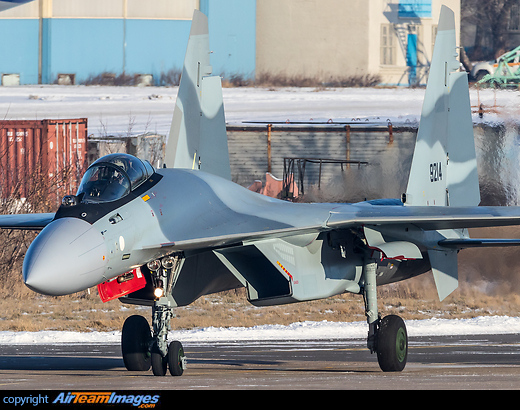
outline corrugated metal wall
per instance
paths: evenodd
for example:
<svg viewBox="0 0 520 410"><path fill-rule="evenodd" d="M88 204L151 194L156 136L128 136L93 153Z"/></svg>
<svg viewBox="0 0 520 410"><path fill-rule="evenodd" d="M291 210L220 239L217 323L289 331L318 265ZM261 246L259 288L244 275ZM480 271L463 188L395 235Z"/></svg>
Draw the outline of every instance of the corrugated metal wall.
<svg viewBox="0 0 520 410"><path fill-rule="evenodd" d="M272 125L269 138L268 124L227 125L228 143L232 180L246 188L257 180L264 182L270 165L272 174L277 178L282 179L284 175L284 157L333 159L338 160L367 161L369 165L322 164L321 183L319 187L319 164L306 163L304 186L306 196L312 200L359 201L365 199L400 197L405 188L416 138L417 129L413 127L402 127L390 129L385 126L350 126L350 133L345 125L300 126L276 124ZM163 161L165 137L157 135L144 135L128 138L89 139L89 163L99 157L114 152L127 152L151 163L156 167L160 167ZM298 170L295 165L294 170L298 181Z"/></svg>
<svg viewBox="0 0 520 410"><path fill-rule="evenodd" d="M227 131L228 137L228 146L230 161L231 172L233 181L241 185L247 186L257 180L265 180L265 174L268 169L268 140L266 127L228 127ZM279 179L283 176L280 174Z"/></svg>
<svg viewBox="0 0 520 410"><path fill-rule="evenodd" d="M358 161L365 161L370 164L359 167L356 165L322 164L321 181L319 179L320 172L319 165L307 163L304 178L305 187L317 187L320 181L323 190L339 182L338 190L343 191L348 185L349 197L353 200L361 200L368 196L376 198L385 197L399 197L407 177L416 137L416 128L390 128L386 126L338 125L306 126L273 124L269 138L268 124L259 125L228 126L228 141L232 175L232 179L240 185L247 186L258 180L265 181L265 175L271 162L271 173L276 177L282 179L284 172L284 158L311 158ZM363 185L363 189L357 190L357 185Z"/></svg>
<svg viewBox="0 0 520 410"><path fill-rule="evenodd" d="M394 128L391 139L388 130L363 130L352 126L351 132L350 159L367 160L369 164L361 167L353 166L341 169L341 165L332 165L322 179L321 189L309 183L306 173L305 184L305 201L352 202L380 198L400 198L406 187L418 128L410 126ZM491 206L519 205L520 191L517 183L520 178L516 160L511 162L511 153L517 154L520 150L516 143L520 131L517 126L503 126L480 124L474 126L482 205ZM279 166L282 156L297 156L312 157L318 153L338 159L344 158L348 148L343 127L331 126L321 132L308 130L286 132L280 129L272 132L271 158L274 176L282 178L283 170ZM250 186L256 179L264 181L268 167L268 138L267 125L229 126L228 131L232 179L244 186ZM100 156L114 152L128 152L152 163L156 167L161 167L165 137L156 135L143 135L130 138L93 139L89 141L89 161L92 162ZM326 147L318 152L314 147ZM306 171L312 171L309 164Z"/></svg>

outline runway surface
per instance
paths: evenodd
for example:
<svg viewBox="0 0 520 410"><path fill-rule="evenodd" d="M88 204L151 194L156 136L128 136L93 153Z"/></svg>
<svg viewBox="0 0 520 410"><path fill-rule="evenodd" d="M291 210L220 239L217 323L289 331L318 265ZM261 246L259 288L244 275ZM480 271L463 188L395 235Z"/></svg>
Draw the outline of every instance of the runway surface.
<svg viewBox="0 0 520 410"><path fill-rule="evenodd" d="M129 372L125 370L118 345L24 345L0 346L0 389L88 391L104 390L229 389L493 389L520 389L520 335L479 335L473 336L430 337L412 337L409 341L410 346L407 368L401 373L384 373L380 371L375 354L371 355L365 346L365 340L303 341L276 341L197 343L184 344L189 366L182 377L154 377L151 372Z"/></svg>

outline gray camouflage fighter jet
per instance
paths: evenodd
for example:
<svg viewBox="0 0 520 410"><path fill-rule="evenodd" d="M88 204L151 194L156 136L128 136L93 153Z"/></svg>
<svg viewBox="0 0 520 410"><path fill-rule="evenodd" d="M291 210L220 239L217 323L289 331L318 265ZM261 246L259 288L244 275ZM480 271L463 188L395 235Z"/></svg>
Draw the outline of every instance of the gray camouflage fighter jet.
<svg viewBox="0 0 520 410"><path fill-rule="evenodd" d="M441 300L457 288L457 254L460 249L477 246L520 246L519 239L470 239L466 228L520 224L520 207L478 207L480 196L466 72L460 72L456 54L454 12L443 6L407 190L401 200L386 199L350 204L313 204L291 203L263 196L231 182L220 76L211 76L207 17L195 11L163 169L154 170L149 164L127 154L111 154L95 161L86 172L76 195L66 196L56 214L0 216L0 227L8 229L42 229L26 253L23 268L23 281L34 291L49 295L71 294L97 285L103 300L119 298L122 302L152 306L152 331L143 316L129 316L122 330L122 354L127 370L152 370L155 375L182 374L187 363L180 342L167 343L167 337L174 308L192 303L200 296L240 287L247 288L249 302L259 307L320 299L347 292L363 295L368 325L368 349L376 353L382 371L401 371L406 366L408 346L404 320L394 314L381 319L377 306L376 286L411 278L432 270Z"/></svg>

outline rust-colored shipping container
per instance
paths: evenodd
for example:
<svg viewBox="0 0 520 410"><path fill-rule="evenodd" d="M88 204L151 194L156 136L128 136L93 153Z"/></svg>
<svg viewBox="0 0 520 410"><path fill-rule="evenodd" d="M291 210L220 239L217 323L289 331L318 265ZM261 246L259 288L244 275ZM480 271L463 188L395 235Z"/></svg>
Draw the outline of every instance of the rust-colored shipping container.
<svg viewBox="0 0 520 410"><path fill-rule="evenodd" d="M28 198L33 197L47 201L50 207L64 195L69 194L75 194L83 173L87 167L87 153L88 149L87 138L88 129L86 117L81 119L45 120L22 120L0 121L0 198Z"/></svg>

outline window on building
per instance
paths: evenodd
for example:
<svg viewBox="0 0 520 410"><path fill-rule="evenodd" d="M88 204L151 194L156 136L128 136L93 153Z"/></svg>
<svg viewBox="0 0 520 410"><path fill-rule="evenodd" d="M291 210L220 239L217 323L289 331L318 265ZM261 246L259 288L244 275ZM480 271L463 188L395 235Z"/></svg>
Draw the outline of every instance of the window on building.
<svg viewBox="0 0 520 410"><path fill-rule="evenodd" d="M433 52L436 39L438 28L438 26L436 25L432 25L432 34L431 51L433 57Z"/></svg>
<svg viewBox="0 0 520 410"><path fill-rule="evenodd" d="M392 24L382 24L381 27L381 56L380 60L382 65L396 65L396 42L395 31Z"/></svg>
<svg viewBox="0 0 520 410"><path fill-rule="evenodd" d="M514 4L511 8L510 14L510 18L508 24L508 29L511 31L520 31L520 6L517 2L517 4Z"/></svg>

